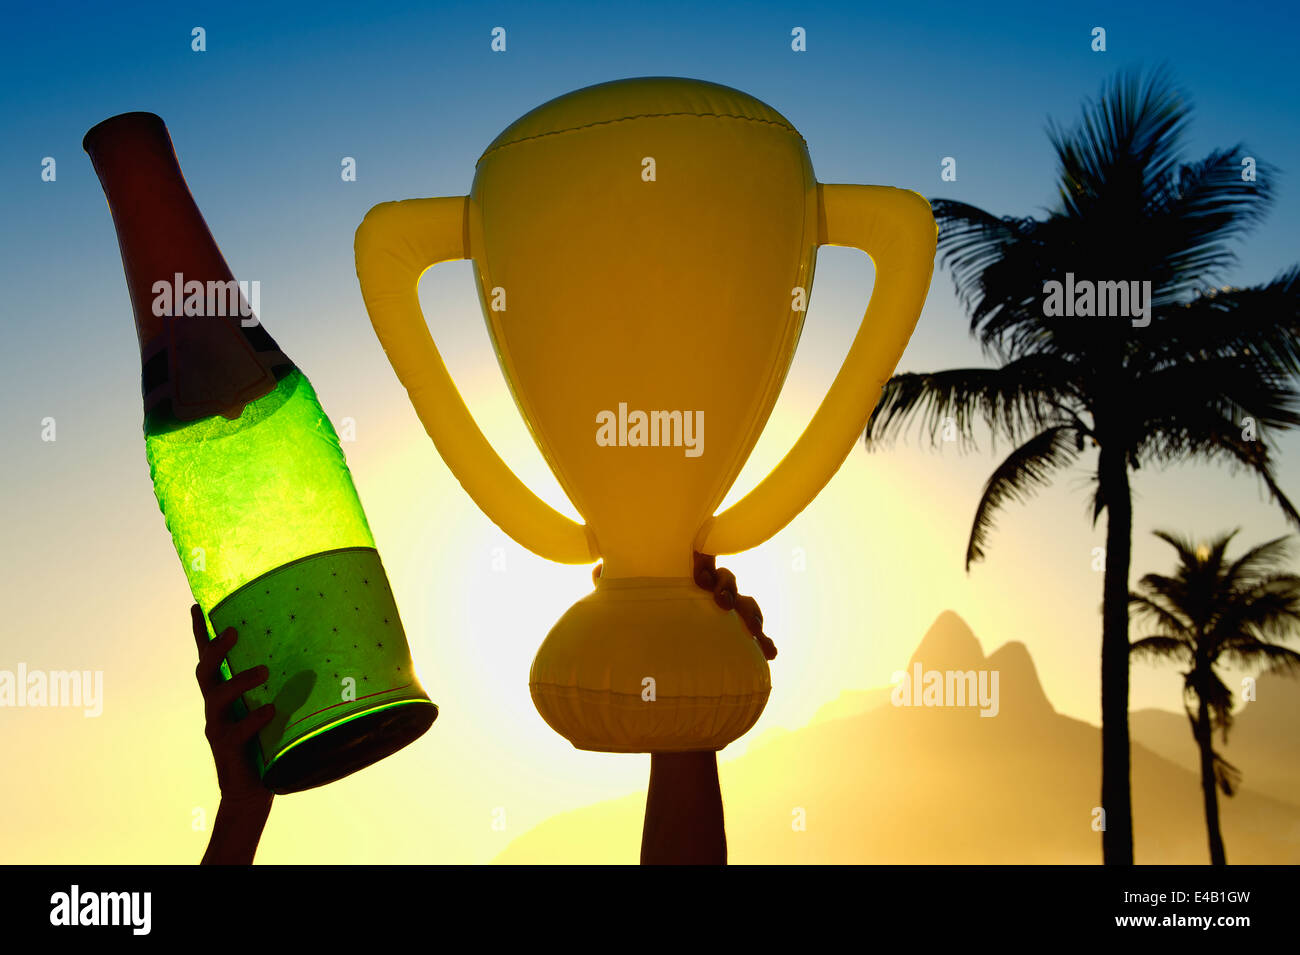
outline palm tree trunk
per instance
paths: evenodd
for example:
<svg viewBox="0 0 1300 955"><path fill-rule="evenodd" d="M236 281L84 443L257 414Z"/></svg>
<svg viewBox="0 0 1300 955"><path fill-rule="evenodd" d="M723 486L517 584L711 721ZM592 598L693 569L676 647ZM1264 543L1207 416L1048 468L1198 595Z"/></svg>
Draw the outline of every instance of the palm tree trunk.
<svg viewBox="0 0 1300 955"><path fill-rule="evenodd" d="M1130 663L1130 644L1128 630L1129 574L1130 569L1132 510L1126 457L1119 441L1103 442L1100 449L1098 469L1099 488L1107 510L1107 540L1105 560L1101 662L1102 762L1101 804L1104 811L1103 862L1112 865L1133 865L1133 852L1130 777L1130 740L1128 720Z"/></svg>
<svg viewBox="0 0 1300 955"><path fill-rule="evenodd" d="M1214 757L1212 745L1212 731L1208 705L1203 695L1197 694L1200 699L1196 730L1197 740L1200 751L1201 779L1211 860L1212 865L1226 865L1226 855L1220 828L1217 795L1217 784L1214 768Z"/></svg>

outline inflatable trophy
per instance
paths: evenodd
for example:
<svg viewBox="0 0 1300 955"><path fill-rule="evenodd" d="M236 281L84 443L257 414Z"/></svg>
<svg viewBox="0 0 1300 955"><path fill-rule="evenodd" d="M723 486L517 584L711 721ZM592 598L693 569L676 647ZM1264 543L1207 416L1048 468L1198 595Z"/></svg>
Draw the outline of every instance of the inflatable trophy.
<svg viewBox="0 0 1300 955"><path fill-rule="evenodd" d="M239 639L223 667L224 677L265 663L271 675L265 684L243 694L243 712L274 702L276 717L258 736L255 754L265 784L278 794L319 786L371 764L421 736L438 714L415 675L394 599L336 435L306 376L285 356L255 316L258 283L236 283L184 181L166 127L157 115L137 112L112 117L89 130L83 142L107 195L118 237L141 348L145 443L154 488L193 594L209 622L209 635L234 625Z"/></svg>
<svg viewBox="0 0 1300 955"><path fill-rule="evenodd" d="M480 508L517 542L543 557L566 563L604 562L596 588L556 622L534 660L529 681L533 700L546 722L580 749L610 752L679 752L721 749L755 724L771 691L768 663L736 612L721 610L693 580L693 551L725 555L755 547L775 534L813 500L851 451L913 331L929 287L938 233L928 203L916 193L887 187L819 184L801 134L777 111L740 91L701 81L650 77L597 85L550 100L511 125L482 153L469 196L387 202L372 208L357 231L355 246L359 282L376 333L439 453ZM550 468L586 524L564 518L526 488L486 442L446 370L420 310L416 283L431 264L472 259L489 333L516 402ZM820 245L855 246L870 255L877 269L873 294L847 358L808 427L776 469L735 505L715 515L769 417L795 352Z"/></svg>

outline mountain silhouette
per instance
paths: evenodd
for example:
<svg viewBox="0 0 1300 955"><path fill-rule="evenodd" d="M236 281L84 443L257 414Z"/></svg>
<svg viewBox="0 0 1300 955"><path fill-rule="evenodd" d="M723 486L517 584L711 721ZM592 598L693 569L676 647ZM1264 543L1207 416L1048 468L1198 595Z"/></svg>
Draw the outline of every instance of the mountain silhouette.
<svg viewBox="0 0 1300 955"><path fill-rule="evenodd" d="M1000 714L1036 719L1045 718L1055 715L1055 711L1041 685L1036 668L1027 647L1018 640L1005 644L987 658L984 664L987 668L1000 671Z"/></svg>
<svg viewBox="0 0 1300 955"><path fill-rule="evenodd" d="M908 663L909 670L917 661L928 667L940 666L944 668L965 670L980 667L984 664L985 656L978 640L965 621L954 612L949 610L940 614L923 637Z"/></svg>
<svg viewBox="0 0 1300 955"><path fill-rule="evenodd" d="M765 735L741 757L720 763L730 856L733 863L1100 863L1100 833L1094 829L1100 782L1100 733L1097 726L1056 713L1042 689L1033 661L1023 643L1007 643L987 658L966 622L950 610L937 617L909 662L908 669L998 672L998 715L983 719L977 707L891 706L892 688L854 692L848 707L825 707L806 728ZM1197 774L1139 744L1131 752L1137 862L1185 864L1209 861ZM633 863L637 860L645 796L642 792L553 817L511 842L497 862ZM1230 862L1293 863L1300 861L1300 807L1251 791L1248 778L1244 792L1222 802L1222 819Z"/></svg>

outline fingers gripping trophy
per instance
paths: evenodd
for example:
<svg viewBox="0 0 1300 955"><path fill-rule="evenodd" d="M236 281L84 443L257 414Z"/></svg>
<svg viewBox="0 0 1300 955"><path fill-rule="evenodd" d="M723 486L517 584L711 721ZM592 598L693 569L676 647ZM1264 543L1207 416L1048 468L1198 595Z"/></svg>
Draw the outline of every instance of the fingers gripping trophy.
<svg viewBox="0 0 1300 955"><path fill-rule="evenodd" d="M723 610L692 580L694 551L712 555L739 553L767 541L812 501L851 451L912 333L929 289L937 232L928 202L913 192L888 187L818 183L802 135L775 109L735 89L685 78L643 78L606 83L566 94L531 111L502 132L479 159L470 195L383 203L370 210L355 235L357 273L372 324L430 437L464 488L489 517L523 547L559 563L604 563L595 591L572 606L551 628L532 665L529 689L544 721L582 750L662 753L719 750L748 731L762 712L772 688L768 663L736 612ZM546 460L585 524L561 516L522 484L483 437L448 373L419 308L417 280L433 264L471 258L490 335L515 401ZM877 266L874 291L846 360L805 432L772 473L732 507L715 514L759 437L789 369L802 326L819 245L859 247Z"/></svg>

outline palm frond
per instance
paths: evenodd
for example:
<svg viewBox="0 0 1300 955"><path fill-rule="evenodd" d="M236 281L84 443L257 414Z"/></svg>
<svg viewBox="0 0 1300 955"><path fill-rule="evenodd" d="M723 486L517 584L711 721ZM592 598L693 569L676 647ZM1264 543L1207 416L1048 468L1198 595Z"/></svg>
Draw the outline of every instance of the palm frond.
<svg viewBox="0 0 1300 955"><path fill-rule="evenodd" d="M1186 693L1199 700L1204 700L1211 714L1211 727L1221 729L1225 739L1232 722L1232 709L1233 696L1231 691L1212 667L1194 668L1185 674L1184 687Z"/></svg>
<svg viewBox="0 0 1300 955"><path fill-rule="evenodd" d="M1300 528L1300 513L1282 490L1273 473L1272 460L1267 448L1258 442L1237 440L1223 442L1213 446L1205 446L1202 453L1209 458L1226 458L1231 462L1252 471L1264 485L1272 501L1278 505L1289 523Z"/></svg>
<svg viewBox="0 0 1300 955"><path fill-rule="evenodd" d="M950 270L959 302L970 312L975 312L982 276L986 270L1000 262L1011 248L1031 238L1038 222L1031 217L998 217L967 203L945 199L933 199L930 205L939 229L938 238L939 265Z"/></svg>
<svg viewBox="0 0 1300 955"><path fill-rule="evenodd" d="M1193 650L1187 641L1172 636L1156 635L1142 638L1132 643L1130 649L1131 657L1157 662L1173 662L1181 664L1190 665L1192 661Z"/></svg>
<svg viewBox="0 0 1300 955"><path fill-rule="evenodd" d="M1169 463L1202 451L1207 444L1243 442L1248 418L1253 422L1256 435L1268 436L1273 429L1282 430L1300 425L1300 392L1289 377L1269 372L1241 356L1182 356L1170 357L1162 368L1143 368L1129 387L1128 399L1136 415L1135 428L1140 436L1136 443L1146 455Z"/></svg>
<svg viewBox="0 0 1300 955"><path fill-rule="evenodd" d="M1239 769L1229 762L1217 751L1212 751L1214 778L1221 791L1228 797L1234 796L1239 790L1242 775Z"/></svg>
<svg viewBox="0 0 1300 955"><path fill-rule="evenodd" d="M1024 501L1035 491L1050 484L1050 477L1054 471L1071 463L1078 455L1075 429L1071 426L1057 426L1043 431L1015 449L995 470L988 480L976 509L966 555L966 570L974 562L984 559L987 538L992 529L996 512L1008 501Z"/></svg>
<svg viewBox="0 0 1300 955"><path fill-rule="evenodd" d="M1287 575L1278 575L1269 573L1284 563L1289 555L1292 538L1288 534L1262 543L1249 549L1230 565L1227 574L1230 580L1257 581L1268 579L1285 581ZM1295 578L1299 583L1300 578Z"/></svg>
<svg viewBox="0 0 1300 955"><path fill-rule="evenodd" d="M1241 143L1230 149L1214 151L1204 159L1182 165L1177 172L1158 184L1148 209L1150 228L1144 231L1143 239L1166 273L1160 293L1165 301L1173 300L1221 274L1237 260L1229 244L1264 218L1273 197L1274 170L1267 162L1252 182L1243 179L1241 160L1249 152Z"/></svg>
<svg viewBox="0 0 1300 955"><path fill-rule="evenodd" d="M1145 78L1136 70L1125 72L1104 84L1099 99L1086 101L1079 123L1069 130L1049 121L1048 136L1058 156L1060 182L1059 199L1061 210L1072 217L1107 221L1134 209L1147 208L1179 166L1179 152L1191 113L1187 97L1174 87L1169 71L1162 68Z"/></svg>
<svg viewBox="0 0 1300 955"><path fill-rule="evenodd" d="M1300 676L1300 654L1287 647L1262 641L1251 643L1246 642L1226 644L1220 655L1229 665L1240 667L1256 666L1262 662L1266 664L1269 671L1286 676Z"/></svg>
<svg viewBox="0 0 1300 955"><path fill-rule="evenodd" d="M1227 462L1234 470L1246 470L1255 474L1267 490L1272 501L1276 503L1289 523L1300 528L1300 514L1276 481L1272 453L1265 442L1244 437L1240 426L1210 409L1189 408L1185 416L1176 423L1170 422L1165 431L1147 436L1148 448L1158 441L1164 442L1158 454L1167 458L1196 456L1209 461Z"/></svg>
<svg viewBox="0 0 1300 955"><path fill-rule="evenodd" d="M1152 532L1154 536L1168 544L1175 550L1179 564L1184 567L1194 564L1196 560L1197 544L1192 538L1170 530L1158 529ZM1147 577L1159 578L1159 575L1152 574Z"/></svg>
<svg viewBox="0 0 1300 955"><path fill-rule="evenodd" d="M1150 597L1142 594L1130 593L1130 610L1139 622L1146 622L1151 624L1159 631L1158 635L1172 639L1186 646L1191 644L1192 636L1192 629L1186 621L1178 616L1176 609L1169 607Z"/></svg>
<svg viewBox="0 0 1300 955"><path fill-rule="evenodd" d="M1300 372L1300 264L1285 270L1268 282L1250 287L1230 287L1206 290L1186 301L1160 311L1155 318L1171 333L1149 343L1155 359L1174 364L1218 358L1234 361L1265 378L1271 386L1295 386L1291 379Z"/></svg>
<svg viewBox="0 0 1300 955"><path fill-rule="evenodd" d="M980 422L994 433L1015 441L1067 416L1054 405L1062 391L1071 389L1068 366L1050 356L1031 356L997 368L970 368L931 373L909 373L896 375L887 382L863 435L865 446L893 443L914 420L937 446L941 434L951 425L963 449L974 446L974 427Z"/></svg>
<svg viewBox="0 0 1300 955"><path fill-rule="evenodd" d="M1051 240L1048 227L1033 217L997 217L967 203L937 199L930 204L939 229L938 246L939 264L951 272L958 300L970 316L970 329L975 332L990 319L1000 318L1000 324L1031 321L1041 316L1040 287L1024 281L1025 275L1044 275L1050 272Z"/></svg>

